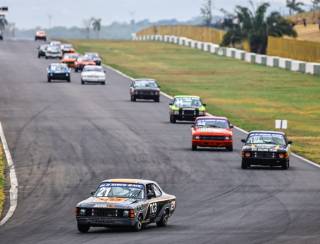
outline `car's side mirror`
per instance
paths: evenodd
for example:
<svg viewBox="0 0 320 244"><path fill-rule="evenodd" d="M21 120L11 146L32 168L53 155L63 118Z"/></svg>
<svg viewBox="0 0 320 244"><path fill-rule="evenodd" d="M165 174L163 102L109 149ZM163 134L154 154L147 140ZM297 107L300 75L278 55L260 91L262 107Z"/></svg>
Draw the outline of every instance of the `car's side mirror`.
<svg viewBox="0 0 320 244"><path fill-rule="evenodd" d="M234 125L230 124L229 128L230 126L230 129L234 128Z"/></svg>
<svg viewBox="0 0 320 244"><path fill-rule="evenodd" d="M291 145L294 143L292 141L288 141L288 144Z"/></svg>
<svg viewBox="0 0 320 244"><path fill-rule="evenodd" d="M192 123L191 128L195 128L195 124L193 124Z"/></svg>
<svg viewBox="0 0 320 244"><path fill-rule="evenodd" d="M242 143L246 143L246 139L242 139L241 141Z"/></svg>
<svg viewBox="0 0 320 244"><path fill-rule="evenodd" d="M95 195L95 191L93 191L89 193L91 194L89 195L94 196Z"/></svg>
<svg viewBox="0 0 320 244"><path fill-rule="evenodd" d="M173 102L170 102L169 105L172 106L173 104Z"/></svg>
<svg viewBox="0 0 320 244"><path fill-rule="evenodd" d="M208 105L204 103L203 106L206 107Z"/></svg>

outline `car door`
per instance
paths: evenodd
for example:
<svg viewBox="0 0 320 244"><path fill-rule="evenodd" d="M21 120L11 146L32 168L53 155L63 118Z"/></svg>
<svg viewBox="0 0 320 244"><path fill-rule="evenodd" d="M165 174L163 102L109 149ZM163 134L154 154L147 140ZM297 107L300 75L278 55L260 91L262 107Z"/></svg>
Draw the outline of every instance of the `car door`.
<svg viewBox="0 0 320 244"><path fill-rule="evenodd" d="M147 196L150 195L148 192L152 192L153 197L148 197L148 208L147 215L146 219L153 223L160 213L163 207L166 203L167 201L162 198L163 193L161 189L156 184L152 183L147 185Z"/></svg>

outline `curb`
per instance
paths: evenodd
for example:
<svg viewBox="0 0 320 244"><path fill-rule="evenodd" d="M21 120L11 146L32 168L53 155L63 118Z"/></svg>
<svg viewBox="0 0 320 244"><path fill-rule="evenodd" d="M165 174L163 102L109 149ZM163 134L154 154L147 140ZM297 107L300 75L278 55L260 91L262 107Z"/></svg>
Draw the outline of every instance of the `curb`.
<svg viewBox="0 0 320 244"><path fill-rule="evenodd" d="M305 162L318 168L320 168L320 165L312 161L305 158L294 153L291 153L291 155ZM131 80L135 78L129 76L122 72L108 65L102 65L105 67L112 70L113 71L126 78ZM239 131L243 133L248 134L248 131L245 130L239 127L235 126L234 128ZM170 99L173 99L173 97L163 92L161 92L161 96L162 95ZM208 113L209 116L211 116L213 115Z"/></svg>
<svg viewBox="0 0 320 244"><path fill-rule="evenodd" d="M17 207L18 193L18 183L17 179L13 160L6 140L1 122L0 123L0 136L3 146L9 170L10 186L10 205L9 209L4 218L0 221L0 226L4 225L13 215Z"/></svg>

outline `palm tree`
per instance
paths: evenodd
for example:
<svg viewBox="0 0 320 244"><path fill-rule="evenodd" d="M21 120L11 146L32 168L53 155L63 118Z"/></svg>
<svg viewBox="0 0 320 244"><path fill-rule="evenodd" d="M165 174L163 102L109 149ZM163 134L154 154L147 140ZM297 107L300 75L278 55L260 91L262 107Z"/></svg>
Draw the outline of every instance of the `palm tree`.
<svg viewBox="0 0 320 244"><path fill-rule="evenodd" d="M205 2L201 8L201 10L200 8L201 14L203 18L205 26L209 26L208 27L212 24L213 15L212 14L212 0L205 0Z"/></svg>
<svg viewBox="0 0 320 244"><path fill-rule="evenodd" d="M102 21L99 17L99 19L92 18L92 24L93 30L97 32L98 38L99 40L99 34L101 30L101 21Z"/></svg>
<svg viewBox="0 0 320 244"><path fill-rule="evenodd" d="M268 36L272 36L279 37L286 35L295 37L298 35L293 28L292 24L287 20L282 17L279 12L273 12L267 16L267 10L270 6L269 3L261 3L254 12L246 7L237 6L232 21L227 21L224 27L227 31L225 35L221 44L223 46L235 45L236 43L240 43L246 40L249 42L250 50L252 52L263 54L265 54L267 49L268 41Z"/></svg>
<svg viewBox="0 0 320 244"><path fill-rule="evenodd" d="M303 11L302 6L304 6L304 4L305 3L294 0L286 0L286 5L289 9L289 14L292 15L294 11L299 13L304 12L304 9Z"/></svg>

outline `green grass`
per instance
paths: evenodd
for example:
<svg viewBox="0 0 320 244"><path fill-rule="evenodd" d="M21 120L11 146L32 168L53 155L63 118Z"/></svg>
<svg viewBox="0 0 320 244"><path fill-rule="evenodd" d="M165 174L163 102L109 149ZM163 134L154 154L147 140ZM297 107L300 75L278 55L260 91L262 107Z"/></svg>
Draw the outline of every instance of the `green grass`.
<svg viewBox="0 0 320 244"><path fill-rule="evenodd" d="M87 51L97 51L102 55L105 63L116 68L133 77L149 77L157 79L160 83L163 90L171 95L182 94L200 95L207 104L209 112L218 115L228 116L232 122L238 126L247 130L260 129L274 129L274 119L287 119L289 123L288 135L294 142L293 150L298 153L310 159L320 163L320 101L320 77L291 72L275 68L270 68L260 65L254 65L229 58L217 56L197 50L170 44L149 42L111 41L71 41L80 52Z"/></svg>
<svg viewBox="0 0 320 244"><path fill-rule="evenodd" d="M0 145L0 216L1 216L3 208L5 197L4 190L5 174L4 176L5 160L3 150L3 148L1 144Z"/></svg>

